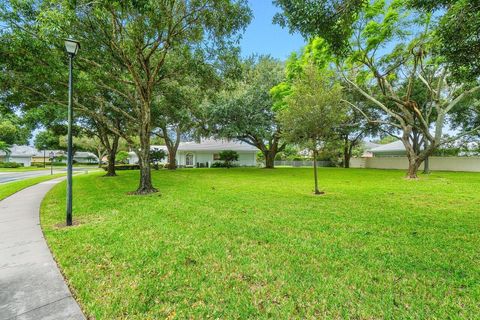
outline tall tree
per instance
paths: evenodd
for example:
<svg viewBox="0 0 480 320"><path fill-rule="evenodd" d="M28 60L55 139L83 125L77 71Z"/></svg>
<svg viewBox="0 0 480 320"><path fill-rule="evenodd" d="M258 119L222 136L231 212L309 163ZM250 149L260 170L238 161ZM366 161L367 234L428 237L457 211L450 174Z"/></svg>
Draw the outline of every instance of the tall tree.
<svg viewBox="0 0 480 320"><path fill-rule="evenodd" d="M434 53L441 51L443 43L434 37L435 16L429 13L421 14L407 10L412 1L400 0L388 2L377 0L359 3L350 10L342 11L336 17L341 22L345 22L346 37L339 37L339 41L349 39L343 45L335 46L335 41L330 37L332 32L338 25L325 18L325 12L332 7L334 11L344 7L340 6L323 6L327 1L299 4L292 6L284 6L285 11L282 17L292 29L302 31L304 35L323 36L335 48L344 48L336 51L337 56L348 56L346 69L356 71L355 78L345 77L347 82L373 104L383 112L383 117L374 121L396 128L400 134L396 136L404 143L409 161L408 178L416 178L418 167L437 147L458 137L443 139L443 126L455 106L465 98L479 90L478 83L460 84L454 81L456 70L452 70L452 65ZM429 101L423 105L414 99L414 89L418 79L428 91ZM320 21L327 24L326 29L305 26L308 19L302 21L299 17L318 16ZM424 138L424 150L415 150L415 135L420 133ZM431 5L435 2L418 0L418 3ZM456 2L452 0L438 3L446 5ZM350 12L354 12L355 19L351 19ZM471 37L472 41L479 41L476 37ZM341 1L345 4L354 2L348 1Z"/></svg>
<svg viewBox="0 0 480 320"><path fill-rule="evenodd" d="M52 15L52 5L56 11L61 7L61 1L24 1L20 2L13 2L8 6L0 6L0 16L9 28L1 36L0 55L6 59L1 59L5 72L0 75L5 93L0 96L3 102L12 109L21 105L21 110L26 119L38 126L46 128L56 136L66 135L67 86L68 68L63 42L58 41L59 34L68 28L69 15ZM126 121L130 108L121 95L105 90L105 82L95 83L97 77L95 68L86 68L77 58L73 75L80 74L75 80L75 92L81 93L74 96L74 137L84 134L100 136L111 156L117 153L115 142L122 136L130 137L131 133L127 130ZM109 166L107 175L115 175L114 166ZM88 56L88 51L81 50L81 55ZM74 148L78 145L74 138Z"/></svg>
<svg viewBox="0 0 480 320"><path fill-rule="evenodd" d="M89 5L77 6L77 23L74 24L84 33L78 35L79 39L90 46L96 46L102 55L107 55L110 63L105 66L101 61L90 61L102 73L101 78L113 76L127 85L127 89L120 92L129 101L132 108L132 121L135 125L141 143L137 151L140 167L140 180L136 194L146 194L157 191L152 184L150 168L150 139L152 132L152 108L156 98L155 93L156 89L168 75L164 73L164 66L172 50L180 45L189 47L193 50L201 50L206 45L212 54L222 50L230 45L233 38L245 25L250 20L250 12L244 0L233 1L227 0L183 1L162 1L146 0L141 2L133 1L102 1Z"/></svg>
<svg viewBox="0 0 480 320"><path fill-rule="evenodd" d="M346 49L353 30L352 26L358 14L368 0L318 0L314 1L294 0L274 0L273 2L282 10L274 16L274 22L289 28L291 32L300 32L305 39L310 39L320 36L327 41L327 42L336 53L343 53Z"/></svg>
<svg viewBox="0 0 480 320"><path fill-rule="evenodd" d="M39 48L61 47L61 43L53 40L71 35L82 43L81 52L76 59L76 65L80 75L76 85L88 95L88 101L76 100L74 105L86 115L100 119L104 118L96 112L94 106L103 103L129 121L139 138L139 148L135 148L140 160L140 179L136 194L145 194L157 191L152 184L151 178L149 154L152 125L152 111L158 86L169 76L163 68L173 49L181 46L193 51L207 52L209 59L213 59L221 52L227 51L234 45L239 33L249 21L250 13L245 0L167 1L146 0L142 1L74 1L75 5L65 0L39 2L31 0L27 2L37 15L40 7L41 17L33 15L33 20L28 10L23 10L34 25L38 26L33 34L39 34L46 39L45 44L39 43ZM119 107L102 93L96 94L99 89L105 90L123 100L122 106L127 106L126 110ZM64 72L50 80L64 84ZM15 8L7 7L4 11L16 15ZM108 126L108 130L120 135L115 126ZM133 144L135 140L127 134L122 136ZM53 65L51 56L46 62ZM40 57L45 57L40 50L36 49L40 53ZM94 94L87 94L92 88ZM50 84L41 81L40 85Z"/></svg>
<svg viewBox="0 0 480 320"><path fill-rule="evenodd" d="M38 132L36 136L35 135L34 145L38 150L47 149L55 150L56 149L60 149L60 137L50 130L43 130L45 131Z"/></svg>
<svg viewBox="0 0 480 320"><path fill-rule="evenodd" d="M362 145L363 139L368 135L377 133L377 127L374 122L370 122L364 115L363 113L354 108L348 108L347 110L343 109L345 113L342 121L336 130L336 133L339 137L343 145L343 151L342 149L343 157L342 164L344 168L350 168L350 163L354 149ZM343 101L346 101L345 93L343 93ZM359 105L358 100L354 102Z"/></svg>
<svg viewBox="0 0 480 320"><path fill-rule="evenodd" d="M477 148L480 148L480 92L478 92L474 95L473 95L461 103L457 105L451 119L451 127L452 131L456 131L460 130L467 133L465 136L465 140L472 142L477 145Z"/></svg>
<svg viewBox="0 0 480 320"><path fill-rule="evenodd" d="M201 115L201 105L202 101L214 92L221 84L221 76L214 64L206 62L203 56L192 55L189 51L183 50L174 56L165 67L171 70L167 72L172 75L163 84L159 89L159 97L156 102L153 114L153 121L154 133L164 141L168 151L168 163L167 168L171 170L176 169L176 155L181 139L187 136L196 135L201 127L198 125L202 122Z"/></svg>
<svg viewBox="0 0 480 320"><path fill-rule="evenodd" d="M314 65L312 64L305 67L302 75L293 82L292 93L286 99L286 106L280 111L279 116L280 121L284 130L283 134L288 141L308 147L313 152L315 191L315 195L324 194L318 188L317 159L319 151L330 139L335 136L335 131L340 125L343 120L342 114L346 114L341 110L347 108L342 101L342 88L336 80L332 73L325 70L321 71Z"/></svg>
<svg viewBox="0 0 480 320"><path fill-rule="evenodd" d="M477 79L480 75L480 57L477 52L480 52L480 0L410 0L409 3L412 7L419 8L427 12L433 12L437 15L441 16L440 22L436 30L435 35L441 44L438 49L439 53L444 56L451 67L450 70L458 79L468 80Z"/></svg>
<svg viewBox="0 0 480 320"><path fill-rule="evenodd" d="M418 168L433 151L443 144L463 134L444 140L443 129L447 118L455 106L465 98L479 90L480 86L476 83L464 86L455 82L447 64L433 54L437 43L432 40L431 15L417 15L407 10L402 1L394 1L390 4L386 4L382 1L376 1L371 5L366 7L354 27L354 37L351 43L350 55L344 67L357 72L354 78L346 76L345 80L362 95L383 112L383 117L377 121L396 128L399 133L398 137L404 144L409 162L407 178L417 178ZM418 100L419 83L428 94L428 100ZM380 53L381 49L392 43L396 46L390 52ZM416 147L419 134L424 140L424 146L422 150Z"/></svg>
<svg viewBox="0 0 480 320"><path fill-rule="evenodd" d="M26 144L28 141L28 139L31 135L31 130L30 126L26 125L22 119L15 114L10 114L0 114L0 140L5 142L9 144Z"/></svg>
<svg viewBox="0 0 480 320"><path fill-rule="evenodd" d="M286 77L285 81L274 87L270 91L274 101L274 109L283 109L286 105L286 99L292 92L292 86L294 81L303 76L304 70L314 65L319 70L323 71L328 69L332 71L334 63L334 57L331 49L324 39L318 37L310 40L308 44L301 50L300 54L292 53L288 59L286 65ZM349 105L354 101L356 105L355 108L342 108L337 111L343 120L342 124L335 130L338 139L337 143L330 142L330 146L343 144L342 150L343 156L343 166L348 169L354 148L359 145L364 137L368 134L374 133L375 124L367 120L363 115L370 112L364 105L368 102L357 93L344 87L343 96L343 100ZM337 76L337 81L342 82L342 78ZM360 107L362 112L357 111ZM345 114L340 115L343 110Z"/></svg>
<svg viewBox="0 0 480 320"><path fill-rule="evenodd" d="M7 143L3 141L0 141L0 151L5 153L7 156L8 159L8 156L11 152L10 148L11 146Z"/></svg>
<svg viewBox="0 0 480 320"><path fill-rule="evenodd" d="M270 94L271 88L279 84L283 79L283 65L272 57L265 57L253 58L246 61L240 80L234 82L231 88L223 91L209 104L207 114L209 130L218 137L237 139L258 148L265 155L265 168L274 168L274 161L277 154L283 151L286 145L281 136L281 127L276 119L276 113L273 109L273 100Z"/></svg>

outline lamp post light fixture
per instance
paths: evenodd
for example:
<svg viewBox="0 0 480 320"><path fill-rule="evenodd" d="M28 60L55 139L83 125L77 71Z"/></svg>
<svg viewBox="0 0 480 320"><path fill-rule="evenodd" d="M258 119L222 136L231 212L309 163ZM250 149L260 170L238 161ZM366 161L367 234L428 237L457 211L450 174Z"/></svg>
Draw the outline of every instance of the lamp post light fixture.
<svg viewBox="0 0 480 320"><path fill-rule="evenodd" d="M67 149L67 196L66 219L66 225L71 227L72 223L72 169L73 161L72 138L73 108L72 104L73 94L73 60L78 51L80 47L80 43L78 41L70 39L66 39L65 42L65 47L67 52L69 56L69 80L68 103L68 126Z"/></svg>

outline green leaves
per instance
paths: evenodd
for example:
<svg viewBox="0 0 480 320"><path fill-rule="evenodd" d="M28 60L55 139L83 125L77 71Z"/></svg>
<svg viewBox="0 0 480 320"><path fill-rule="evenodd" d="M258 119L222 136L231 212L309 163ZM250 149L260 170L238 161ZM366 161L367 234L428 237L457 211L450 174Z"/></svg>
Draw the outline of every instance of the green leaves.
<svg viewBox="0 0 480 320"><path fill-rule="evenodd" d="M277 98L270 97L270 89L280 84L284 78L283 73L283 64L273 58L263 56L256 59L253 58L244 63L242 77L239 81L234 82L233 88L221 92L213 98L211 102L207 105L208 123L210 128L210 132L221 137L244 139L249 141L249 143L256 143L263 144L264 142L271 141L278 135L279 129L275 117L275 113L272 108ZM281 97L284 87L277 92Z"/></svg>
<svg viewBox="0 0 480 320"><path fill-rule="evenodd" d="M294 0L275 0L274 2L283 12L277 13L274 18L274 22L279 24L284 27L288 27L291 31L300 32L305 39L311 39L317 37L322 37L331 47L334 52L341 55L345 54L348 47L348 42L352 34L353 29L352 26L357 19L359 13L370 0L324 0L316 1Z"/></svg>
<svg viewBox="0 0 480 320"><path fill-rule="evenodd" d="M319 71L315 65L311 64L305 67L303 75L292 83L291 95L285 98L288 108L283 108L278 115L283 129L284 134L288 141L307 145L312 148L329 139L334 135L334 130L343 120L345 106L341 103L342 97L342 88L339 83L334 80L333 73L325 70Z"/></svg>

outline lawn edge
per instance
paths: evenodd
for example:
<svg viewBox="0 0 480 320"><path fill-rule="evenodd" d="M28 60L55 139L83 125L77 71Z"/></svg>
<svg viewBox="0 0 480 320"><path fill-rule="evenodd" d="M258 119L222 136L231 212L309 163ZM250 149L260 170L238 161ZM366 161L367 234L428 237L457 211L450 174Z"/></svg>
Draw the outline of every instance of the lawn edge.
<svg viewBox="0 0 480 320"><path fill-rule="evenodd" d="M56 174L52 176L50 176L50 179L47 179L36 182L32 184L27 185L16 190L14 192L3 197L0 196L0 201L2 201L7 198L15 194L16 193L21 191L27 188L37 185L37 184L52 180L58 178L62 177L65 174ZM12 181L12 183L24 181L27 181L31 179L35 179L38 177L33 177L35 178L26 179L24 180ZM8 183L4 184L7 185Z"/></svg>

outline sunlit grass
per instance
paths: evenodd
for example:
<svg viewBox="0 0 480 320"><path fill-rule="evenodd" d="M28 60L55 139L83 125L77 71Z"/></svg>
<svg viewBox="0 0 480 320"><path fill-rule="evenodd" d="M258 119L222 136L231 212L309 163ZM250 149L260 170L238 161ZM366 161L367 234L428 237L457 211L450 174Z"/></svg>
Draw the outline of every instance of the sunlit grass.
<svg viewBox="0 0 480 320"><path fill-rule="evenodd" d="M126 194L137 187L138 172L120 172L120 177L106 178L96 174L76 177L74 185L74 217L81 225L68 229L56 227L64 221L65 187L63 183L51 190L42 206L42 224L50 246L87 315L99 319L217 318L221 319L242 318L354 318L358 319L409 318L476 318L480 313L480 174L454 173L435 173L415 181L404 180L402 171L324 168L320 170L320 185L327 195L314 197L312 169L200 169L154 172L154 183L162 195L132 196Z"/></svg>
<svg viewBox="0 0 480 320"><path fill-rule="evenodd" d="M0 201L7 197L21 190L31 186L39 183L45 181L64 175L65 174L57 174L53 175L50 175L31 178L26 179L22 180L9 182L0 184Z"/></svg>

